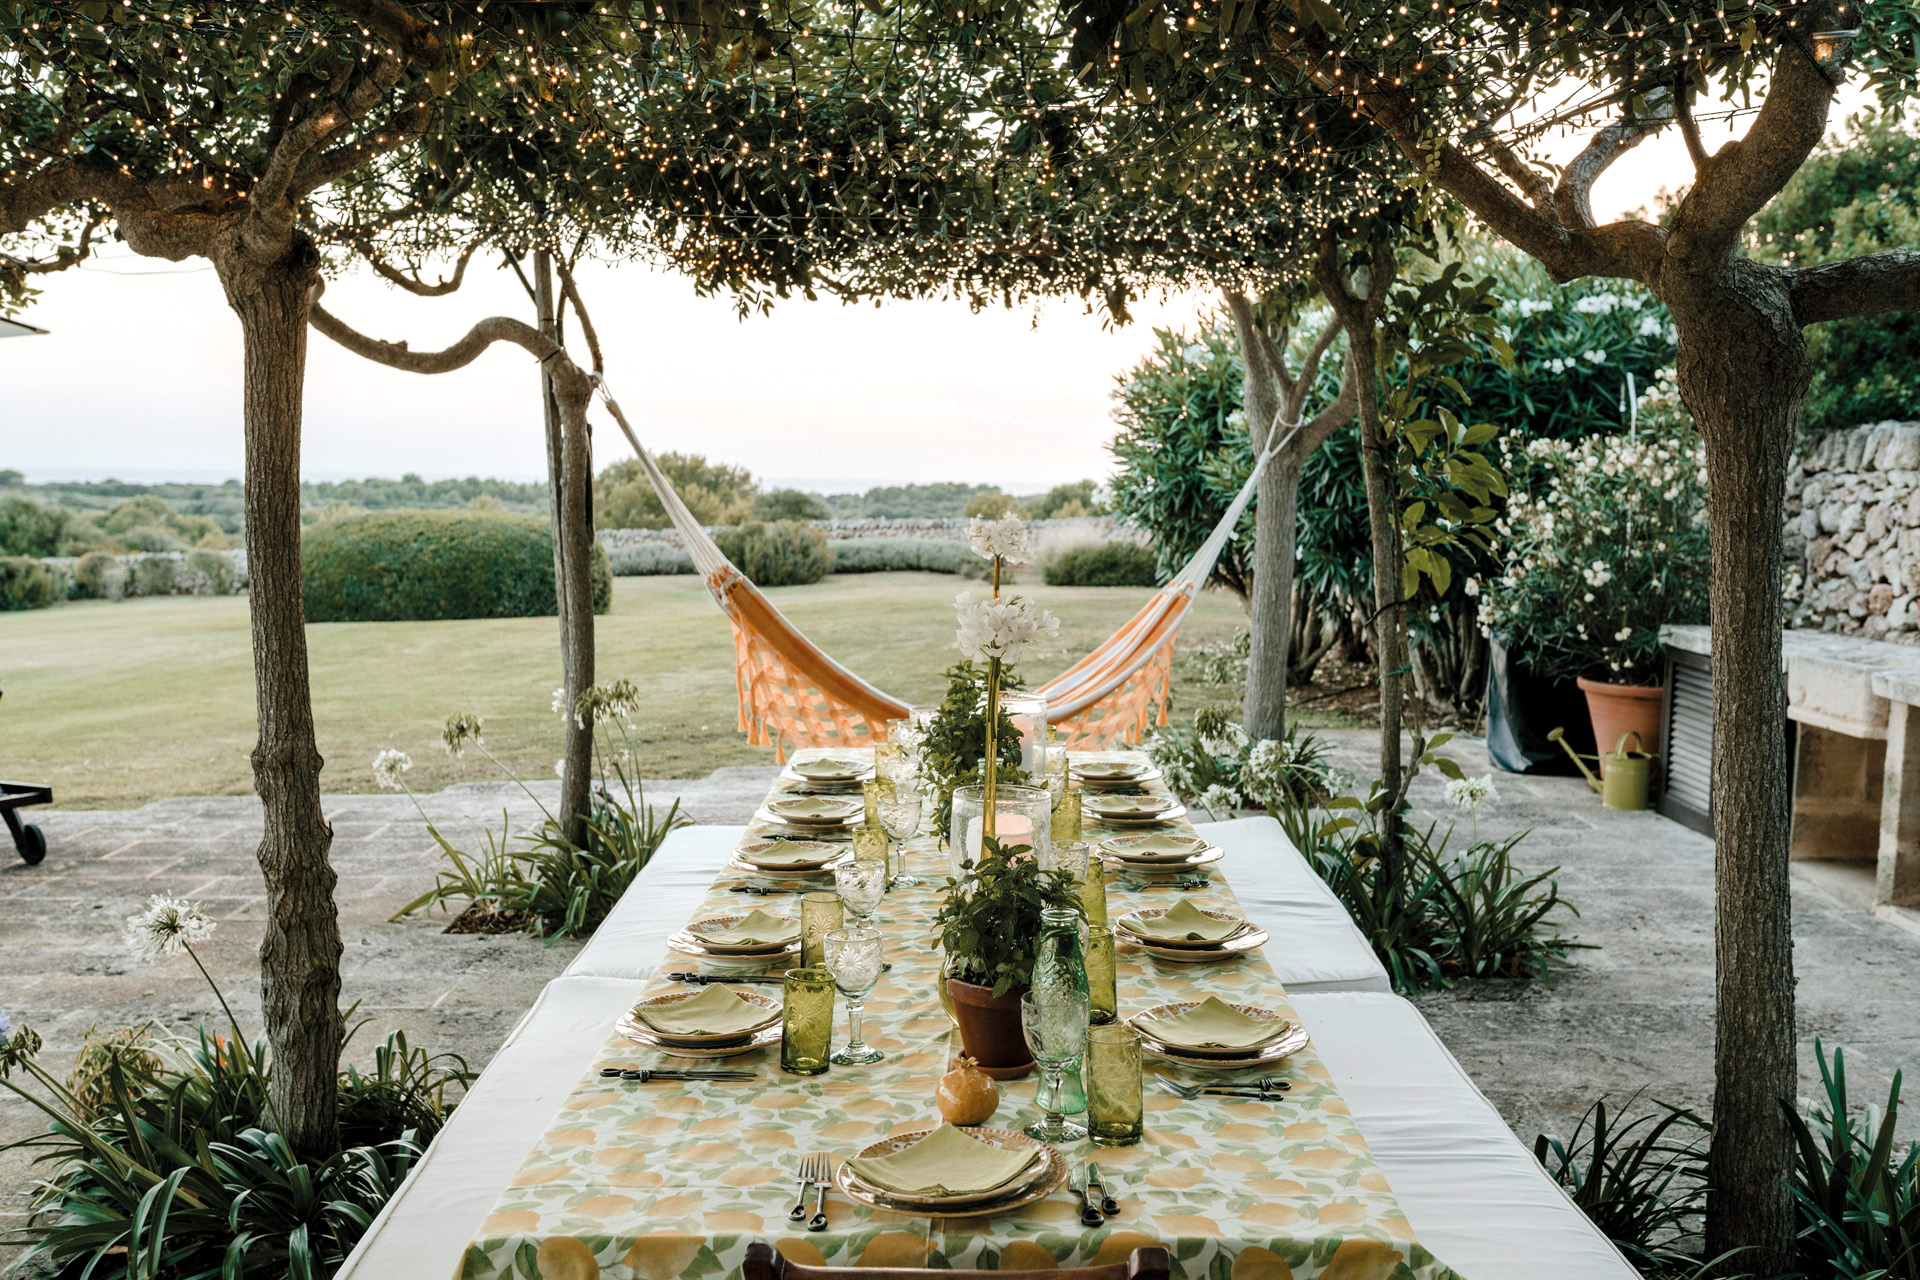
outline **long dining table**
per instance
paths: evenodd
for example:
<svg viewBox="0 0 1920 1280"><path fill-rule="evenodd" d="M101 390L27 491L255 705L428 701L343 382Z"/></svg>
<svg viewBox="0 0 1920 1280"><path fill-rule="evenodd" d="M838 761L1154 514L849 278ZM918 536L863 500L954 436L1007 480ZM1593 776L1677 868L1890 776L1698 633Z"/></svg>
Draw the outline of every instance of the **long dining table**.
<svg viewBox="0 0 1920 1280"><path fill-rule="evenodd" d="M933 932L944 884L892 890L876 914L892 967L869 996L864 1022L867 1040L887 1054L882 1062L802 1078L781 1073L776 1045L725 1060L756 1074L745 1082L639 1082L601 1077L602 1068L689 1065L610 1034L467 1246L459 1274L473 1278L686 1280L735 1274L750 1243L767 1240L792 1260L816 1263L1023 1270L1114 1261L1146 1243L1165 1244L1182 1276L1245 1280L1440 1280L1455 1274L1416 1240L1329 1070L1311 1043L1265 1074L1289 1079L1291 1091L1275 1100L1181 1099L1148 1089L1143 1140L1135 1146L1099 1149L1083 1141L1063 1149L1072 1162L1097 1159L1122 1209L1101 1227L1082 1227L1077 1202L1065 1189L1022 1209L984 1218L937 1217L871 1208L832 1191L824 1232L788 1220L800 1158L819 1151L838 1162L881 1138L938 1124L934 1085L955 1059L958 1038L936 995L941 961ZM1205 964L1171 963L1123 945L1116 966L1121 1017L1164 1003L1217 995L1231 1003L1258 1004L1300 1021L1261 951ZM1237 912L1230 862L1213 865L1204 888L1109 886L1112 915L1185 896L1203 909ZM732 890L766 876L729 866L716 877L693 919L738 914L749 900ZM1018 1129L1037 1116L1032 1080L1005 1084L993 1125ZM910 864L930 881L943 882L947 856L924 835L910 844ZM656 969L648 994L680 989L666 974L701 967L696 957L675 955ZM1202 1078L1174 1064L1149 1060L1148 1072L1185 1080ZM789 771L775 790L798 790L805 784ZM791 899L750 899L769 910Z"/></svg>

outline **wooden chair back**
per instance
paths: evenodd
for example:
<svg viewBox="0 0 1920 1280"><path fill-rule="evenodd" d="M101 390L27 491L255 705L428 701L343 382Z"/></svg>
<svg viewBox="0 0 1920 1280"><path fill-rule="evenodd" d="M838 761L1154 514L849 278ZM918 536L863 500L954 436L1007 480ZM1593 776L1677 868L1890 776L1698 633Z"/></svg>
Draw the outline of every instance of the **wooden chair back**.
<svg viewBox="0 0 1920 1280"><path fill-rule="evenodd" d="M1007 1280L1014 1272L966 1270L942 1270L915 1268L819 1267L790 1262L765 1242L750 1244L742 1272L743 1280ZM1126 1261L1097 1266L1030 1273L1058 1280L1170 1280L1171 1259L1164 1247L1138 1247Z"/></svg>

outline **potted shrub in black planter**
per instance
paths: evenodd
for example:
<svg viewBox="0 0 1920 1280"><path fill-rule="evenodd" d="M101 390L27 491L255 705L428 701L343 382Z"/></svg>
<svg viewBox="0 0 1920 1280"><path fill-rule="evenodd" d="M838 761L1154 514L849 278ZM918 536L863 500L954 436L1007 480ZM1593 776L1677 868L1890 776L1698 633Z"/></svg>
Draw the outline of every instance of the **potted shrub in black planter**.
<svg viewBox="0 0 1920 1280"><path fill-rule="evenodd" d="M965 1050L990 1077L1009 1079L1026 1075L1034 1066L1022 1032L1019 999L1026 992L1039 938L1042 910L1052 908L1079 909L1076 885L1064 871L1042 869L1025 844L1005 847L990 839L978 864L968 864L963 878L948 881L949 893L936 920L939 945L947 955L941 973Z"/></svg>

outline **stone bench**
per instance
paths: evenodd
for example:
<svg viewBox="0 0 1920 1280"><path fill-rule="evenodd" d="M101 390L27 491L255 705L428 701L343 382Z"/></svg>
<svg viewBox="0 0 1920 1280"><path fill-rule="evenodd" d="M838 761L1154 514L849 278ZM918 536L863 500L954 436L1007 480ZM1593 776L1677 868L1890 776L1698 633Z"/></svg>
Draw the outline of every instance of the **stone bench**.
<svg viewBox="0 0 1920 1280"><path fill-rule="evenodd" d="M1920 905L1920 714L1920 648L1828 632L1790 630L1783 632L1783 663L1793 774L1793 810L1790 856L1796 859L1876 862L1879 902L1902 906ZM1681 626L1661 630L1672 668L1701 669L1712 653L1708 626ZM1667 741L1698 739L1700 727L1687 721L1711 716L1711 702L1688 701L1674 690L1688 685L1670 675ZM1670 747L1662 753L1672 768L1686 767Z"/></svg>

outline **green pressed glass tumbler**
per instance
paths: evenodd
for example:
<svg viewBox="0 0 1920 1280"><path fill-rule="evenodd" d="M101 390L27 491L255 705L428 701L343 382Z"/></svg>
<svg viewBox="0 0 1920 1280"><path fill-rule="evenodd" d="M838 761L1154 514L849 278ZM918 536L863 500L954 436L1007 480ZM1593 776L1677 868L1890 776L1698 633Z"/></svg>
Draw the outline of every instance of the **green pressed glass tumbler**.
<svg viewBox="0 0 1920 1280"><path fill-rule="evenodd" d="M1090 853L1086 875L1079 881L1079 894L1083 915L1090 928L1109 924L1108 908L1106 892L1106 865L1096 850Z"/></svg>
<svg viewBox="0 0 1920 1280"><path fill-rule="evenodd" d="M1083 831L1082 794L1079 788L1068 786L1053 809L1051 821L1051 837L1054 842L1081 840Z"/></svg>
<svg viewBox="0 0 1920 1280"><path fill-rule="evenodd" d="M1097 1026L1114 1022L1117 1017L1117 998L1115 956L1115 937L1113 927L1105 924L1089 924L1085 956L1089 996L1090 1022Z"/></svg>
<svg viewBox="0 0 1920 1280"><path fill-rule="evenodd" d="M1143 1136L1142 1060L1139 1035L1131 1025L1117 1022L1088 1028L1083 1072L1088 1101L1087 1122L1088 1135L1097 1146L1117 1146L1137 1144Z"/></svg>
<svg viewBox="0 0 1920 1280"><path fill-rule="evenodd" d="M820 1075L828 1070L833 1031L835 982L830 970L817 966L789 970L785 973L781 1055L781 1070L798 1075Z"/></svg>
<svg viewBox="0 0 1920 1280"><path fill-rule="evenodd" d="M824 936L829 931L842 926L845 915L845 903L836 892L810 892L802 896L800 921L801 937L801 964L805 967L820 967L824 962Z"/></svg>

